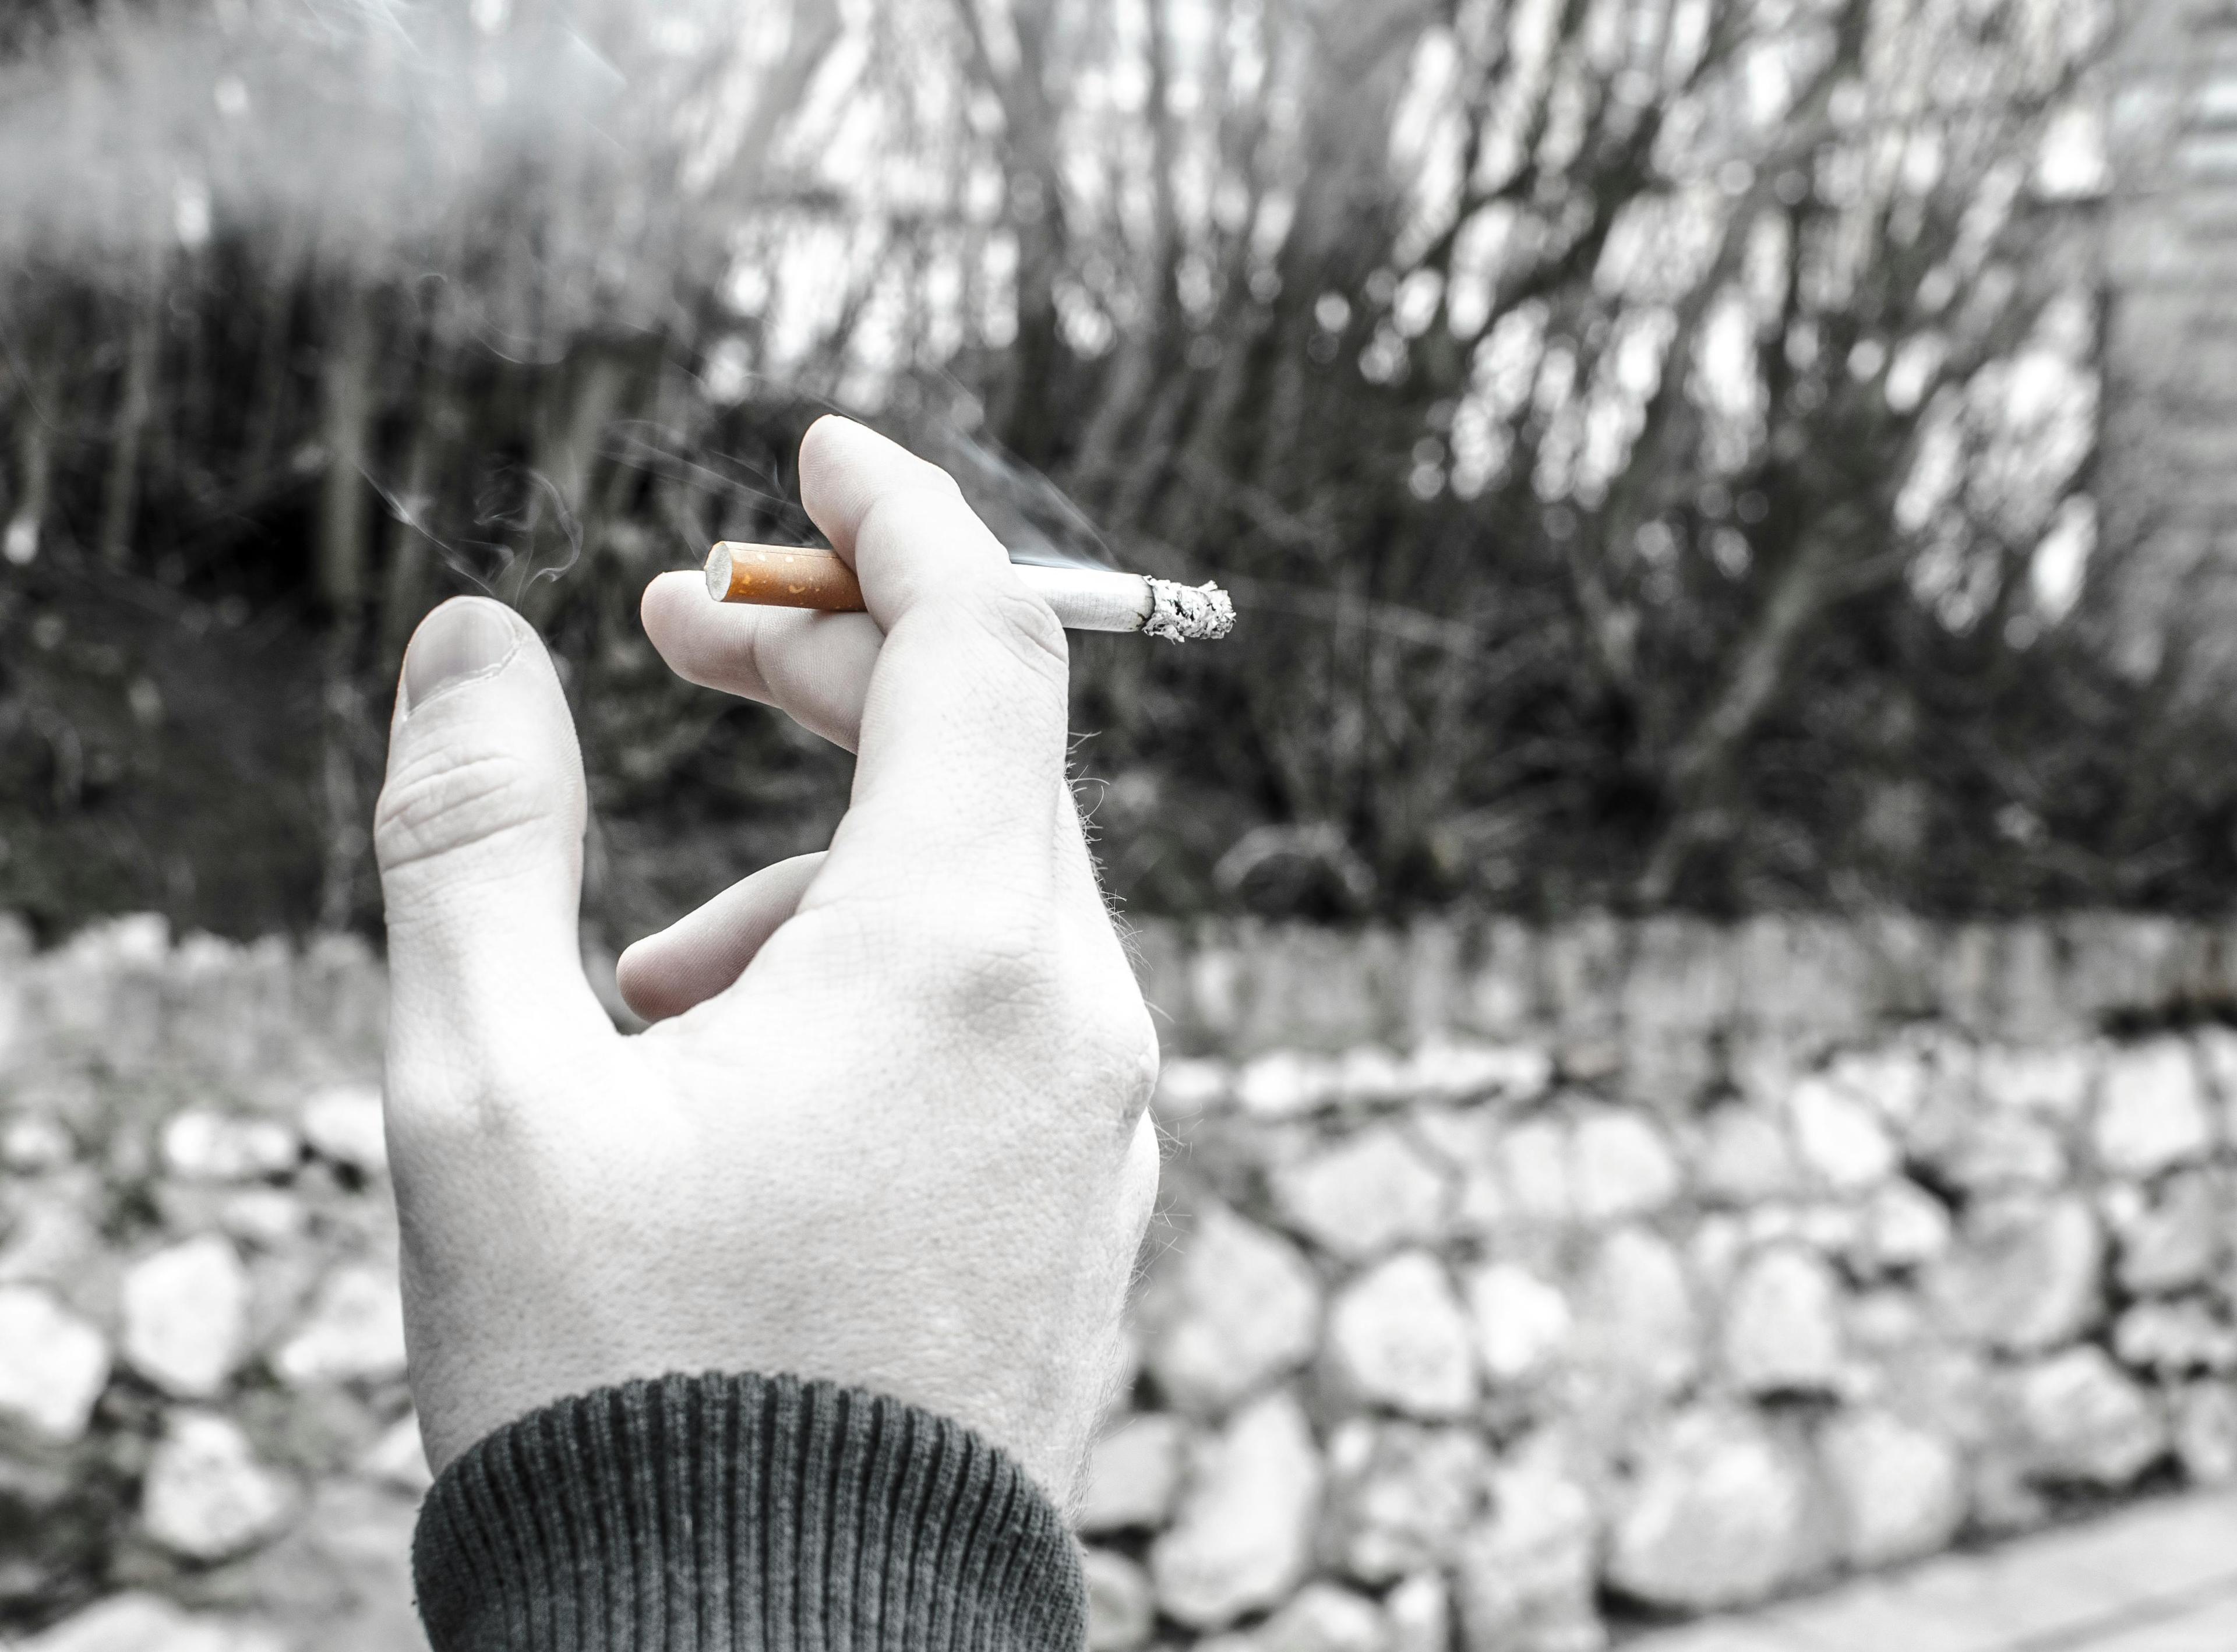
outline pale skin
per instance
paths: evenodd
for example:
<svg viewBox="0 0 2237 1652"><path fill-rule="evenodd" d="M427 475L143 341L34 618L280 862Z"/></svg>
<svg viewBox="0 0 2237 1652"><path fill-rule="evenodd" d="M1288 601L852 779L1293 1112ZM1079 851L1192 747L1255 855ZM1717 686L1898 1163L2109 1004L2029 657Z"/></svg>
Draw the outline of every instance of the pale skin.
<svg viewBox="0 0 2237 1652"><path fill-rule="evenodd" d="M616 1032L582 974L577 937L585 788L572 723L551 662L526 623L495 602L461 598L428 618L408 651L376 828L393 975L386 1120L399 1208L411 1383L430 1460L438 1470L482 1435L554 1398L674 1371L791 1373L881 1391L953 1417L1004 1447L1060 1503L1071 1497L1117 1361L1122 1300L1157 1186L1157 1149L1145 1110L1157 1066L1152 1028L1099 894L1066 778L1065 635L943 472L849 420L825 418L802 443L802 502L862 583L868 613L829 616L709 603L697 572L661 576L644 593L644 629L672 669L693 683L769 704L858 755L850 807L826 851L769 866L626 952L617 971L623 995L655 1025L633 1038Z"/></svg>

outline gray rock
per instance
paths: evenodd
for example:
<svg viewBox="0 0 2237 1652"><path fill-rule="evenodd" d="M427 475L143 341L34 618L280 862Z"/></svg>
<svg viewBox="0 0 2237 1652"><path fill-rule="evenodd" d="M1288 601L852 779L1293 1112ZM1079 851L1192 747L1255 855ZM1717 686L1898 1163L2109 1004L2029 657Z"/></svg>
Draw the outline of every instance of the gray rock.
<svg viewBox="0 0 2237 1652"><path fill-rule="evenodd" d="M1727 1305L1723 1335L1723 1365L1736 1387L1757 1394L1786 1391L1831 1392L1839 1386L1844 1366L1843 1287L1829 1265L1816 1252L1790 1243L1765 1250L1753 1258L1739 1275Z"/></svg>
<svg viewBox="0 0 2237 1652"><path fill-rule="evenodd" d="M349 1084L327 1087L305 1100L300 1112L302 1133L313 1151L325 1160L372 1176L385 1173L388 1165L381 1089L373 1084Z"/></svg>
<svg viewBox="0 0 2237 1652"><path fill-rule="evenodd" d="M1684 1264L1669 1243L1648 1229L1632 1226L1608 1233L1594 1252L1572 1299L1579 1313L1573 1341L1580 1362L1649 1395L1660 1395L1677 1389L1693 1378L1700 1364L1700 1325Z"/></svg>
<svg viewBox="0 0 2237 1652"><path fill-rule="evenodd" d="M1386 1105L1409 1100L1414 1093L1412 1076L1406 1063L1385 1046L1365 1043L1345 1051L1338 1059L1336 1080L1338 1101L1346 1107L1363 1108Z"/></svg>
<svg viewBox="0 0 2237 1652"><path fill-rule="evenodd" d="M401 1375L406 1361L400 1292L393 1272L363 1264L347 1264L335 1269L320 1287L306 1322L276 1351L273 1368L289 1385Z"/></svg>
<svg viewBox="0 0 2237 1652"><path fill-rule="evenodd" d="M2237 1030L2225 1026L2209 1026L2200 1028L2193 1036L2194 1049L2213 1093L2221 1100L2226 1109L2237 1101Z"/></svg>
<svg viewBox="0 0 2237 1652"><path fill-rule="evenodd" d="M1728 1290L1752 1245L1747 1219L1725 1212L1706 1212L1694 1225L1686 1242L1686 1265L1704 1301L1716 1301Z"/></svg>
<svg viewBox="0 0 2237 1652"><path fill-rule="evenodd" d="M1844 1556L1848 1564L1862 1569L1879 1568L1937 1552L1953 1542L1966 1516L1966 1479L1963 1458L1953 1443L1881 1409L1843 1411L1828 1421L1818 1436L1818 1453L1839 1518Z"/></svg>
<svg viewBox="0 0 2237 1652"><path fill-rule="evenodd" d="M1474 1331L1441 1264L1429 1253L1414 1250L1395 1256L1354 1281L1340 1293L1330 1309L1327 1351L1331 1376L1350 1396L1415 1417L1436 1419L1462 1416L1473 1407L1479 1394Z"/></svg>
<svg viewBox="0 0 2237 1652"><path fill-rule="evenodd" d="M2012 1418L2026 1470L2036 1479L2087 1483L2114 1490L2128 1485L2165 1453L2171 1443L2168 1422L2155 1402L2099 1348L2083 1345L2015 1372L2009 1382Z"/></svg>
<svg viewBox="0 0 2237 1652"><path fill-rule="evenodd" d="M1087 1652L1132 1652L1148 1642L1155 1623L1155 1602L1148 1578L1141 1568L1120 1555L1090 1546L1080 1556L1086 1587L1088 1613Z"/></svg>
<svg viewBox="0 0 2237 1652"><path fill-rule="evenodd" d="M1474 1431L1453 1428L1432 1429L1403 1423L1376 1423L1357 1417L1343 1424L1330 1443L1329 1513L1324 1524L1325 1549L1350 1576L1372 1585L1449 1563L1462 1532L1483 1513L1492 1466L1488 1448Z"/></svg>
<svg viewBox="0 0 2237 1652"><path fill-rule="evenodd" d="M2161 1036L2115 1051L2105 1062L2091 1138L2098 1163L2107 1173L2143 1179L2205 1156L2214 1145L2215 1132L2199 1067L2190 1047L2179 1038Z"/></svg>
<svg viewBox="0 0 2237 1652"><path fill-rule="evenodd" d="M417 1497L425 1493L432 1485L432 1475L426 1459L416 1416L408 1413L389 1426L357 1459L355 1471L365 1477Z"/></svg>
<svg viewBox="0 0 2237 1652"><path fill-rule="evenodd" d="M1311 1267L1294 1246L1217 1204L1204 1206L1177 1261L1161 1274L1144 1303L1142 1318L1148 1330L1146 1364L1172 1405L1198 1415L1214 1415L1308 1359L1319 1342L1321 1290Z"/></svg>
<svg viewBox="0 0 2237 1652"><path fill-rule="evenodd" d="M1970 1094L1943 1094L1923 1108L1906 1135L1910 1153L1942 1183L1972 1193L2050 1188L2063 1183L2069 1173L2061 1121L2021 1108L1989 1107Z"/></svg>
<svg viewBox="0 0 2237 1652"><path fill-rule="evenodd" d="M2013 1353L2040 1352L2077 1338L2098 1322L2103 1310L2100 1284L2103 1245L2099 1222L2088 1202L2069 1194L2047 1199L2016 1198L1982 1201L1967 1212L1957 1247L1926 1274L1925 1288L1946 1325L1956 1333Z"/></svg>
<svg viewBox="0 0 2237 1652"><path fill-rule="evenodd" d="M67 1444L84 1436L94 1405L107 1383L110 1367L110 1348L98 1329L65 1309L46 1289L27 1285L0 1285L0 1416L10 1417L50 1441Z"/></svg>
<svg viewBox="0 0 2237 1652"><path fill-rule="evenodd" d="M1800 1166L1821 1185L1835 1193L1853 1193L1877 1185L1894 1173L1900 1158L1896 1146L1873 1103L1827 1075L1809 1077L1796 1086L1787 1099L1788 1124Z"/></svg>
<svg viewBox="0 0 2237 1652"><path fill-rule="evenodd" d="M1188 1442L1188 1428L1179 1417L1165 1413L1145 1413L1128 1417L1099 1438L1090 1455L1084 1498L1074 1521L1079 1530L1089 1535L1139 1527L1158 1528L1166 1521L1180 1483Z"/></svg>
<svg viewBox="0 0 2237 1652"><path fill-rule="evenodd" d="M2188 1384L2176 1393L2174 1402L2174 1447L2187 1478L2200 1486L2223 1486L2237 1481L2237 1387L2225 1381L2207 1380Z"/></svg>
<svg viewBox="0 0 2237 1652"><path fill-rule="evenodd" d="M1567 1346L1574 1321L1567 1298L1559 1289L1518 1263L1501 1261L1485 1264L1468 1273L1466 1293L1482 1368L1495 1384L1527 1384L1552 1371Z"/></svg>
<svg viewBox="0 0 2237 1652"><path fill-rule="evenodd" d="M314 1487L307 1509L292 1519L287 1531L230 1572L244 1596L258 1599L282 1620L313 1630L300 1652L378 1652L420 1646L424 1632L415 1619L409 1560L416 1503L390 1489L350 1479L328 1479Z"/></svg>
<svg viewBox="0 0 2237 1652"><path fill-rule="evenodd" d="M1712 1109L1701 1126L1694 1156L1694 1185L1701 1199L1711 1203L1745 1207L1792 1194L1799 1186L1800 1172L1786 1134L1778 1119L1765 1109L1741 1104L1729 1104Z"/></svg>
<svg viewBox="0 0 2237 1652"><path fill-rule="evenodd" d="M308 1211L300 1196L279 1187L252 1186L234 1190L225 1195L218 1208L217 1221L223 1231L237 1239L267 1251L293 1244L301 1237L308 1223Z"/></svg>
<svg viewBox="0 0 2237 1652"><path fill-rule="evenodd" d="M88 1298L100 1295L102 1283L114 1283L115 1261L90 1213L104 1207L109 1194L92 1170L80 1166L46 1175L13 1189L4 1242L0 1244L0 1284L39 1283L52 1285L82 1311L100 1313L104 1305Z"/></svg>
<svg viewBox="0 0 2237 1652"><path fill-rule="evenodd" d="M1869 1363L1918 1348L1930 1339L1929 1317L1913 1292L1901 1288L1884 1287L1861 1291L1850 1297L1844 1337L1851 1353Z"/></svg>
<svg viewBox="0 0 2237 1652"><path fill-rule="evenodd" d="M1549 1088L1555 1067L1547 1051L1534 1047L1429 1041L1416 1049L1407 1061L1408 1092L1428 1100L1457 1100L1491 1096L1517 1103L1536 1099Z"/></svg>
<svg viewBox="0 0 2237 1652"><path fill-rule="evenodd" d="M1242 1111L1255 1119L1277 1120L1303 1117L1331 1105L1338 1095L1338 1077L1335 1063L1326 1058L1283 1049L1257 1057L1244 1066L1237 1078L1235 1094Z"/></svg>
<svg viewBox="0 0 2237 1652"><path fill-rule="evenodd" d="M1450 1209L1450 1226L1465 1233L1481 1234L1496 1231L1513 1213L1502 1177L1501 1117L1488 1105L1480 1103L1459 1107L1433 1107L1415 1110L1409 1121L1428 1152L1458 1174L1458 1184Z"/></svg>
<svg viewBox="0 0 2237 1652"><path fill-rule="evenodd" d="M162 1157L170 1173L183 1180L214 1181L249 1180L287 1173L296 1166L301 1156L301 1140L289 1127L272 1119L234 1115L194 1108L174 1115L165 1125L162 1135Z"/></svg>
<svg viewBox="0 0 2237 1652"><path fill-rule="evenodd" d="M1451 1619L1450 1592L1442 1571L1425 1571L1408 1576L1392 1587L1383 1598L1382 1608L1389 1635L1389 1652L1451 1652Z"/></svg>
<svg viewBox="0 0 2237 1652"><path fill-rule="evenodd" d="M56 1120L37 1114L24 1114L10 1118L0 1126L0 1166L19 1174L39 1174L66 1166L76 1158L76 1142L67 1127Z"/></svg>
<svg viewBox="0 0 2237 1652"><path fill-rule="evenodd" d="M1666 1207L1679 1192L1682 1180L1679 1166L1660 1129L1633 1110L1595 1107L1583 1109L1574 1123L1570 1145L1572 1159L1571 1186L1577 1218L1587 1223L1605 1223L1651 1215Z"/></svg>
<svg viewBox="0 0 2237 1652"><path fill-rule="evenodd" d="M2116 1275L2124 1291L2141 1296L2173 1293L2206 1283L2220 1268L2227 1247L2223 1215L2230 1202L2227 1181L2214 1171L2194 1170L2169 1175L2150 1194L2132 1187L2108 1191L2105 1201L2116 1240Z"/></svg>
<svg viewBox="0 0 2237 1652"><path fill-rule="evenodd" d="M1265 1395L1237 1414L1218 1435L1198 1444L1175 1523L1151 1547L1151 1570L1158 1602L1167 1616L1194 1630L1216 1629L1285 1598L1307 1573L1322 1490L1323 1470L1303 1411L1287 1391Z"/></svg>
<svg viewBox="0 0 2237 1652"><path fill-rule="evenodd" d="M2237 1368L2237 1331L2201 1299L2195 1298L2140 1302L2127 1309L2115 1323L2113 1349L2122 1364L2165 1378L2201 1372L2223 1373Z"/></svg>
<svg viewBox="0 0 2237 1652"><path fill-rule="evenodd" d="M109 1597L83 1609L32 1638L12 1643L18 1652L287 1652L287 1642L278 1632L264 1626L208 1615L189 1614L173 1602L146 1592L135 1591Z"/></svg>
<svg viewBox="0 0 2237 1652"><path fill-rule="evenodd" d="M1851 1259L1860 1272L1876 1274L1907 1272L1937 1260L1948 1252L1953 1239L1953 1224L1946 1206L1913 1181L1898 1177L1875 1192L1866 1206Z"/></svg>
<svg viewBox="0 0 2237 1652"><path fill-rule="evenodd" d="M1947 1039L1904 1038L1890 1043L1841 1052L1826 1065L1825 1078L1844 1094L1864 1100L1882 1120L1900 1131L1924 1103L1930 1091L1939 1088L1970 1087L1973 1058L1970 1047Z"/></svg>
<svg viewBox="0 0 2237 1652"><path fill-rule="evenodd" d="M1882 1354L1879 1365L1884 1378L1871 1398L1876 1404L1914 1425L1955 1442L1969 1456L1994 1445L2004 1431L2006 1405L1996 1386L1999 1372L1977 1348L1949 1345L1937 1338Z"/></svg>
<svg viewBox="0 0 2237 1652"><path fill-rule="evenodd" d="M169 1394L184 1398L210 1398L223 1389L245 1351L250 1288L247 1274L231 1243L217 1235L203 1235L145 1257L126 1272L122 1284L123 1331L121 1351L132 1367Z"/></svg>
<svg viewBox="0 0 2237 1652"><path fill-rule="evenodd" d="M1251 1638L1260 1652L1389 1652L1389 1629L1380 1607L1355 1591L1323 1580L1309 1583L1263 1624Z"/></svg>
<svg viewBox="0 0 2237 1652"><path fill-rule="evenodd" d="M1366 1128L1315 1154L1277 1168L1270 1178L1277 1211L1286 1224L1331 1254L1354 1262L1369 1260L1400 1244L1435 1241L1443 1231L1452 1190L1445 1173L1427 1160L1396 1127L1386 1125Z"/></svg>
<svg viewBox="0 0 2237 1652"><path fill-rule="evenodd" d="M179 1411L172 1414L165 1434L151 1455L142 1492L142 1522L149 1536L160 1545L191 1560L210 1562L230 1557L267 1540L284 1526L297 1503L294 1488L286 1479L257 1462L247 1437L231 1419L208 1411Z"/></svg>
<svg viewBox="0 0 2237 1652"><path fill-rule="evenodd" d="M1175 1057L1163 1062L1151 1109L1160 1120L1169 1124L1184 1125L1219 1111L1233 1098L1234 1074L1225 1062L1210 1059Z"/></svg>
<svg viewBox="0 0 2237 1652"><path fill-rule="evenodd" d="M1674 1417L1645 1445L1635 1479L1620 1500L1611 1534L1607 1574L1610 1584L1642 1602L1665 1609L1701 1612L1753 1604L1825 1572L1837 1551L1838 1530L1823 1488L1804 1451L1745 1414L1699 1410Z"/></svg>
<svg viewBox="0 0 2237 1652"><path fill-rule="evenodd" d="M1500 1179L1512 1214L1519 1220L1551 1225L1564 1224L1575 1220L1577 1206L1572 1178L1573 1165L1567 1128L1554 1118L1539 1117L1521 1120L1505 1132L1499 1143Z"/></svg>
<svg viewBox="0 0 2237 1652"><path fill-rule="evenodd" d="M2054 1120L2072 1121L2081 1117L2096 1073L2097 1053L2089 1047L2016 1047L1991 1046L1980 1050L1975 1074L1982 1099L1990 1107L2030 1113Z"/></svg>
<svg viewBox="0 0 2237 1652"><path fill-rule="evenodd" d="M1495 1476L1492 1514L1464 1536L1454 1574L1460 1642L1466 1652L1595 1652L1607 1640L1595 1605L1598 1565L1598 1524L1589 1495L1543 1453L1527 1453Z"/></svg>

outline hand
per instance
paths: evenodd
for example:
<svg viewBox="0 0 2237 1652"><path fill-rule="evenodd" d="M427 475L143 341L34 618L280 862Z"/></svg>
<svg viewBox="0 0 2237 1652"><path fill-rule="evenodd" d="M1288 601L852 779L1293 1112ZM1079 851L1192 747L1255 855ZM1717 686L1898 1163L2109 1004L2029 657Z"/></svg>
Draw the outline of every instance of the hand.
<svg viewBox="0 0 2237 1652"><path fill-rule="evenodd" d="M556 1398L667 1371L791 1373L881 1391L950 1417L1006 1447L1059 1503L1070 1495L1116 1360L1123 1296L1156 1188L1157 1148L1145 1111L1157 1063L1151 1026L1099 895L1066 779L1065 636L943 473L854 423L823 419L802 444L803 504L863 584L868 614L830 615L709 605L697 573L662 576L645 593L647 633L688 679L769 703L859 754L851 804L827 852L767 868L624 956L622 988L657 1025L632 1038L615 1031L582 975L577 934L585 783L567 704L540 642L517 614L483 598L454 599L424 622L407 651L377 827L393 979L386 1094L413 1392L431 1462L439 1469L482 1435Z"/></svg>

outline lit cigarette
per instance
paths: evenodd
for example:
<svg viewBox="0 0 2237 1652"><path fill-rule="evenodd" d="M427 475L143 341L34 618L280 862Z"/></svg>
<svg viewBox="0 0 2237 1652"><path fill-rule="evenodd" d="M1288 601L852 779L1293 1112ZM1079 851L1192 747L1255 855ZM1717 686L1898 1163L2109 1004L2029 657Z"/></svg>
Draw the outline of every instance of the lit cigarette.
<svg viewBox="0 0 2237 1652"><path fill-rule="evenodd" d="M1135 631L1174 641L1213 640L1227 636L1236 619L1232 599L1214 583L1195 587L1142 575L1112 572L1052 568L1020 564L1014 570L1028 588L1048 602L1065 628L1118 633ZM705 564L707 590L715 601L836 611L861 611L866 607L854 572L830 550L721 541L713 547Z"/></svg>

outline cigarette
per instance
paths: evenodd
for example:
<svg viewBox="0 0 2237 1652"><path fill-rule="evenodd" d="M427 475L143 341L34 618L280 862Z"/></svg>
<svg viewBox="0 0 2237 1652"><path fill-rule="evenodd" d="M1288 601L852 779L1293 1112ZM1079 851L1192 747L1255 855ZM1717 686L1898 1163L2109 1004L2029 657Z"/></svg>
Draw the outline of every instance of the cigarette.
<svg viewBox="0 0 2237 1652"><path fill-rule="evenodd" d="M1232 600L1214 583L1197 586L1126 572L1053 568L1020 564L1013 570L1028 587L1047 602L1067 630L1140 633L1172 641L1214 640L1228 636L1236 618ZM815 547L783 546L740 542L716 543L704 565L708 592L715 601L835 611L861 611L866 605L853 571L831 551Z"/></svg>

